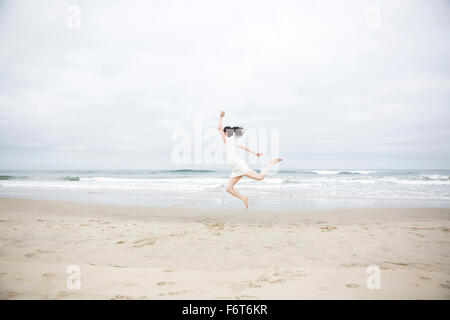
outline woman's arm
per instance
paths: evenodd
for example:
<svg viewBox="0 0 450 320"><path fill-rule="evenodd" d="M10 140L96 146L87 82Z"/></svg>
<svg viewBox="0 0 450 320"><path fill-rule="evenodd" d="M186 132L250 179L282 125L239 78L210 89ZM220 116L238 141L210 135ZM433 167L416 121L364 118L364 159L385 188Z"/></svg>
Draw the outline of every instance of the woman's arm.
<svg viewBox="0 0 450 320"><path fill-rule="evenodd" d="M263 155L262 153L257 153L244 146L240 145L237 146L240 148L241 148L250 153L252 153L259 157Z"/></svg>
<svg viewBox="0 0 450 320"><path fill-rule="evenodd" d="M226 138L225 134L223 130L222 122L222 118L225 116L225 112L221 110L218 123L218 129L219 133L221 136L224 142L226 142Z"/></svg>

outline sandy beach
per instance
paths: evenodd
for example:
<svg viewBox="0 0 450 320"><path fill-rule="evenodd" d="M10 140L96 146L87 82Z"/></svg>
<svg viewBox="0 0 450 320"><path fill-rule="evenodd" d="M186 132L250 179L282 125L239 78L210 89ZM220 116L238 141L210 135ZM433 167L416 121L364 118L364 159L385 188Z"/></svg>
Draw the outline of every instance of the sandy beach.
<svg viewBox="0 0 450 320"><path fill-rule="evenodd" d="M0 198L0 299L450 299L450 209L356 209L277 211L249 210L208 210L176 208L139 207L68 202ZM71 264L80 267L80 289L67 288L67 280L71 275L66 271ZM370 275L366 272L369 265L380 269L380 289L369 289L366 283Z"/></svg>

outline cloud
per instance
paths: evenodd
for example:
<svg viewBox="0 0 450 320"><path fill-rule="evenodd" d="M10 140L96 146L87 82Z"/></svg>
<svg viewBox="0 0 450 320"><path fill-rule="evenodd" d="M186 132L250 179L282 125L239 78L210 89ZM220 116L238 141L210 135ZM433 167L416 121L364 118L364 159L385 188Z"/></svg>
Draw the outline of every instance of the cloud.
<svg viewBox="0 0 450 320"><path fill-rule="evenodd" d="M191 130L195 121L203 121L203 128L215 128L218 111L227 110L226 122L254 128L280 128L280 150L290 168L448 168L450 132L448 128L450 92L449 43L447 39L450 29L448 2L396 1L361 1L301 3L297 1L281 1L275 6L270 1L132 1L2 1L0 9L0 168L170 168L171 133L181 127ZM66 28L68 5L78 5L81 10L81 30ZM370 28L367 7L379 7L378 28Z"/></svg>

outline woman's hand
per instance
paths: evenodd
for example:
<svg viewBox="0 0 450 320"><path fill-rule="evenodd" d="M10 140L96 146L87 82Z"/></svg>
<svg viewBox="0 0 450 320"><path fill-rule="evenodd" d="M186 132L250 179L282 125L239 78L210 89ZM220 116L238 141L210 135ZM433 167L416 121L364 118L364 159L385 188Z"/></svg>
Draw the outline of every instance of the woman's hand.
<svg viewBox="0 0 450 320"><path fill-rule="evenodd" d="M263 155L263 153L256 153L256 156L259 157Z"/></svg>
<svg viewBox="0 0 450 320"><path fill-rule="evenodd" d="M221 111L220 114L220 118L223 118L225 116L225 112L223 111Z"/></svg>

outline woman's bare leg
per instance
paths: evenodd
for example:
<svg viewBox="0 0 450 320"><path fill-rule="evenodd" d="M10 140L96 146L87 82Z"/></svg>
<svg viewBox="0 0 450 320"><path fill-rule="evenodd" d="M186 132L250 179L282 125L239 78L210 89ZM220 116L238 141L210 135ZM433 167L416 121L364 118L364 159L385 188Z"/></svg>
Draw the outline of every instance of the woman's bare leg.
<svg viewBox="0 0 450 320"><path fill-rule="evenodd" d="M247 209L248 209L248 197L242 195L235 189L234 188L235 184L243 177L241 176L237 176L239 177L234 177L230 178L226 187L226 191L232 195L242 200L244 203Z"/></svg>
<svg viewBox="0 0 450 320"><path fill-rule="evenodd" d="M260 173L254 172L256 171L251 170L244 175L247 177L257 180L263 180L266 176L269 171L274 165L282 160L281 158L277 158L271 160L266 167L263 168Z"/></svg>

